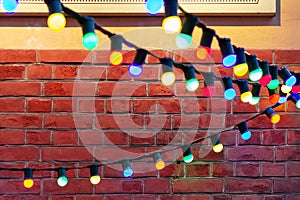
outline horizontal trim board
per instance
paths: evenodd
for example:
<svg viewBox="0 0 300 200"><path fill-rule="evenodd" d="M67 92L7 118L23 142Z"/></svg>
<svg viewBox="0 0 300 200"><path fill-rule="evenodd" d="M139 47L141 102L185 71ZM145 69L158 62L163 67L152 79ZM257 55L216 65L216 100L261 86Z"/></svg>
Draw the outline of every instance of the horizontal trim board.
<svg viewBox="0 0 300 200"><path fill-rule="evenodd" d="M179 5L183 7L187 12L205 16L274 16L276 13L276 0L179 0ZM108 16L117 15L134 16L141 15L139 16L147 15L144 4L144 0L62 0L61 2L68 7L81 14L88 14L96 16ZM24 15L28 16L47 15L48 9L43 0L19 0L20 3L17 11L14 15ZM1 8L1 15L5 14ZM164 9L160 12L163 13Z"/></svg>

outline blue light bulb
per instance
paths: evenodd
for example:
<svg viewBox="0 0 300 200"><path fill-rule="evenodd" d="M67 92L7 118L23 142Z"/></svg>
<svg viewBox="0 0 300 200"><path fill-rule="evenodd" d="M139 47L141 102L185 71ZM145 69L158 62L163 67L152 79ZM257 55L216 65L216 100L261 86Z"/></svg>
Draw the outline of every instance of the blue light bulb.
<svg viewBox="0 0 300 200"><path fill-rule="evenodd" d="M233 66L236 62L237 60L237 56L235 54L231 54L229 55L228 55L223 58L223 65L228 68L233 67Z"/></svg>
<svg viewBox="0 0 300 200"><path fill-rule="evenodd" d="M293 84L294 86L297 80L295 76L293 76L289 77L289 78L285 80L285 85L289 86L290 88L291 86L292 88Z"/></svg>
<svg viewBox="0 0 300 200"><path fill-rule="evenodd" d="M227 100L231 100L234 99L235 95L236 97L236 93L235 89L231 88L226 90L225 90L224 94L224 98Z"/></svg>
<svg viewBox="0 0 300 200"><path fill-rule="evenodd" d="M130 76L135 77L137 77L141 75L143 71L143 69L142 65L138 65L134 63L130 65L128 69L128 71L130 75Z"/></svg>
<svg viewBox="0 0 300 200"><path fill-rule="evenodd" d="M176 38L176 43L177 47L181 49L185 49L189 48L192 42L192 37L189 35L181 33L180 32Z"/></svg>
<svg viewBox="0 0 300 200"><path fill-rule="evenodd" d="M251 137L251 132L249 131L247 131L243 133L242 132L241 136L243 140L249 140Z"/></svg>
<svg viewBox="0 0 300 200"><path fill-rule="evenodd" d="M127 178L132 176L133 174L133 170L130 168L126 168L123 172L123 176Z"/></svg>
<svg viewBox="0 0 300 200"><path fill-rule="evenodd" d="M163 5L163 0L147 0L145 5L146 7L147 12L149 12L149 14L154 15L156 14L162 9Z"/></svg>
<svg viewBox="0 0 300 200"><path fill-rule="evenodd" d="M18 6L18 0L2 0L2 7L5 12L9 14L11 14L15 12Z"/></svg>

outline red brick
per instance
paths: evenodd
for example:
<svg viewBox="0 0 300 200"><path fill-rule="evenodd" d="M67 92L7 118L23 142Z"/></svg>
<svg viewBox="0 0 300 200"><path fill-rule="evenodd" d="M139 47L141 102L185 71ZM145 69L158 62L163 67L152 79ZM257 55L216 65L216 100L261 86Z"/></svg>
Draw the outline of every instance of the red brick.
<svg viewBox="0 0 300 200"><path fill-rule="evenodd" d="M3 79L22 79L24 77L25 67L23 66L7 66L3 65L5 66L0 66L0 80Z"/></svg>
<svg viewBox="0 0 300 200"><path fill-rule="evenodd" d="M295 103L291 101L288 101L285 103L286 107L286 112L299 112L300 111L299 108L297 108Z"/></svg>
<svg viewBox="0 0 300 200"><path fill-rule="evenodd" d="M77 195L76 200L103 200L104 197L99 195L94 195L92 196L78 196Z"/></svg>
<svg viewBox="0 0 300 200"><path fill-rule="evenodd" d="M300 160L300 148L299 146L295 147L290 147L286 146L288 147L278 147L275 149L276 155L276 160L279 161L296 160Z"/></svg>
<svg viewBox="0 0 300 200"><path fill-rule="evenodd" d="M159 99L158 102L158 113L181 113L181 101L177 99Z"/></svg>
<svg viewBox="0 0 300 200"><path fill-rule="evenodd" d="M155 143L155 134L152 132L142 132L140 131L135 133L131 132L129 134L129 144L132 145L154 145Z"/></svg>
<svg viewBox="0 0 300 200"><path fill-rule="evenodd" d="M105 144L121 145L125 145L129 143L129 141L128 143L129 138L128 134L120 131L108 131L104 133L104 138Z"/></svg>
<svg viewBox="0 0 300 200"><path fill-rule="evenodd" d="M110 160L108 161L115 160L121 160L127 158L133 158L137 156L144 155L145 151L145 148L143 147L138 148L130 147L115 146L111 145L110 147L104 146L100 146L96 147L94 153L94 157L98 159L99 160Z"/></svg>
<svg viewBox="0 0 300 200"><path fill-rule="evenodd" d="M95 96L96 86L96 84L91 82L76 82L78 83L70 82L47 82L49 83L45 83L44 89L45 91L45 95L48 96L93 96L91 97Z"/></svg>
<svg viewBox="0 0 300 200"><path fill-rule="evenodd" d="M299 114L295 114L283 113L285 114L280 114L280 121L277 125L276 123L276 128L295 128L299 127L300 116Z"/></svg>
<svg viewBox="0 0 300 200"><path fill-rule="evenodd" d="M264 98L265 97L261 98L261 99L258 105L259 105L259 111L261 112L265 109L270 106L273 106L273 102L272 104L269 100L269 98ZM276 111L274 112L284 112L285 110L285 106L286 102L285 104L282 104L272 110Z"/></svg>
<svg viewBox="0 0 300 200"><path fill-rule="evenodd" d="M226 180L226 184L225 191L228 193L270 193L272 188L272 180L258 179L228 179Z"/></svg>
<svg viewBox="0 0 300 200"><path fill-rule="evenodd" d="M80 79L88 79L101 80L106 79L106 67L102 66L81 66L79 71L80 77Z"/></svg>
<svg viewBox="0 0 300 200"><path fill-rule="evenodd" d="M50 112L51 110L51 99L38 99L34 98L36 99L27 99L27 111L30 112Z"/></svg>
<svg viewBox="0 0 300 200"><path fill-rule="evenodd" d="M248 140L243 140L241 137L241 133L238 131L236 131L236 132L238 136L238 144L241 145L261 145L262 143L262 137L263 131L261 130L250 130L251 132L251 138Z"/></svg>
<svg viewBox="0 0 300 200"><path fill-rule="evenodd" d="M289 195L285 198L288 200L299 200L300 199L300 195L298 195L292 194L294 195Z"/></svg>
<svg viewBox="0 0 300 200"><path fill-rule="evenodd" d="M174 193L196 193L194 192L203 193L218 193L222 192L223 184L223 180L213 179L194 179L196 180L190 179L176 179L174 180L173 181L172 188Z"/></svg>
<svg viewBox="0 0 300 200"><path fill-rule="evenodd" d="M2 49L0 52L0 62L3 63L16 63L20 62L21 63L25 63L36 62L36 51L34 50L18 50Z"/></svg>
<svg viewBox="0 0 300 200"><path fill-rule="evenodd" d="M77 77L78 73L78 67L76 66L55 66L54 69L54 78L57 79L75 79Z"/></svg>
<svg viewBox="0 0 300 200"><path fill-rule="evenodd" d="M95 50L93 53L93 63L96 64L110 64L109 58L110 52L111 51L105 50Z"/></svg>
<svg viewBox="0 0 300 200"><path fill-rule="evenodd" d="M274 182L274 193L297 193L299 192L300 184L300 179L275 179Z"/></svg>
<svg viewBox="0 0 300 200"><path fill-rule="evenodd" d="M89 152L87 148L81 147L43 147L42 150L42 160L45 161L50 161L54 160L59 161L82 161L86 160L88 161L92 160L93 156L92 156L91 152Z"/></svg>
<svg viewBox="0 0 300 200"><path fill-rule="evenodd" d="M261 200L263 199L261 195L253 195L255 194L247 195L241 195L239 194L233 197L235 198L233 199L238 200Z"/></svg>
<svg viewBox="0 0 300 200"><path fill-rule="evenodd" d="M284 196L277 196L273 195L271 196L270 194L269 196L265 196L265 200L284 200L285 199Z"/></svg>
<svg viewBox="0 0 300 200"><path fill-rule="evenodd" d="M36 131L28 131L26 135L26 138L27 144L32 144L39 145L46 144L50 144L50 133L51 135L50 131L41 131L43 130L39 131L38 130Z"/></svg>
<svg viewBox="0 0 300 200"><path fill-rule="evenodd" d="M0 101L0 112L24 112L25 100L21 98L1 98Z"/></svg>
<svg viewBox="0 0 300 200"><path fill-rule="evenodd" d="M25 134L23 130L0 130L0 144L24 144Z"/></svg>
<svg viewBox="0 0 300 200"><path fill-rule="evenodd" d="M92 61L92 55L91 51L85 50L40 50L39 53L39 62L47 62L54 63L52 62L63 63L91 63Z"/></svg>
<svg viewBox="0 0 300 200"><path fill-rule="evenodd" d="M159 171L160 175L160 177L182 177L184 172L183 171L183 165L177 164L170 164L168 165L163 169Z"/></svg>
<svg viewBox="0 0 300 200"><path fill-rule="evenodd" d="M173 195L159 195L159 200L182 200L182 196L178 195L171 194Z"/></svg>
<svg viewBox="0 0 300 200"><path fill-rule="evenodd" d="M149 96L174 96L174 87L172 86L168 87L158 83L159 84L153 83L149 83L148 87L149 89Z"/></svg>
<svg viewBox="0 0 300 200"><path fill-rule="evenodd" d="M125 80L131 80L131 77L128 72L128 66L109 66L107 69L107 79L110 80L120 80L118 79Z"/></svg>
<svg viewBox="0 0 300 200"><path fill-rule="evenodd" d="M24 172L20 171L15 171L1 170L0 173L0 178L3 179L8 178L10 179L15 178L19 178L24 176ZM14 161L10 162L1 163L0 166L2 168L24 168L25 166L25 164L23 163L17 163Z"/></svg>
<svg viewBox="0 0 300 200"><path fill-rule="evenodd" d="M198 199L205 200L210 200L210 196L208 195L186 195L185 198L187 200L200 200Z"/></svg>
<svg viewBox="0 0 300 200"><path fill-rule="evenodd" d="M128 97L135 96L146 96L146 86L144 83L136 82L117 82L119 83L113 82L100 82L98 85L98 96L124 96Z"/></svg>
<svg viewBox="0 0 300 200"><path fill-rule="evenodd" d="M35 82L0 82L0 95L3 96L36 96L41 94L41 83Z"/></svg>
<svg viewBox="0 0 300 200"><path fill-rule="evenodd" d="M51 79L52 77L52 66L46 65L31 65L27 66L27 75L28 79Z"/></svg>
<svg viewBox="0 0 300 200"><path fill-rule="evenodd" d="M86 184L88 183L87 180L73 179L69 179L69 181L68 185L62 188L57 185L55 179L44 179L43 182L43 194L49 194L47 195L58 194L65 194L74 195L74 191L79 194L88 194L92 193L93 189L92 184Z"/></svg>
<svg viewBox="0 0 300 200"><path fill-rule="evenodd" d="M76 116L70 115L49 115L45 116L45 127L48 128L91 128L92 126L93 121L93 117L89 115L80 115Z"/></svg>
<svg viewBox="0 0 300 200"><path fill-rule="evenodd" d="M149 65L151 66L145 65L143 67L143 72L139 77L135 78L136 82L138 80L144 81L151 80L160 81L159 71L161 66L157 66Z"/></svg>
<svg viewBox="0 0 300 200"><path fill-rule="evenodd" d="M1 159L3 161L12 161L16 160L21 161L30 161L39 160L39 151L38 147L2 147L4 146L0 147Z"/></svg>
<svg viewBox="0 0 300 200"><path fill-rule="evenodd" d="M232 196L228 195L215 195L214 197L213 195L213 200L232 200Z"/></svg>
<svg viewBox="0 0 300 200"><path fill-rule="evenodd" d="M182 104L182 108L183 112L188 113L195 113L204 112L208 112L208 100L206 99L184 99Z"/></svg>
<svg viewBox="0 0 300 200"><path fill-rule="evenodd" d="M129 113L131 110L131 102L129 98L118 99L112 98L114 99L107 100L106 103L106 111L110 113L118 113L122 112Z"/></svg>
<svg viewBox="0 0 300 200"><path fill-rule="evenodd" d="M275 53L275 63L285 64L289 64L300 63L300 58L299 60L300 54L300 50L276 50Z"/></svg>
<svg viewBox="0 0 300 200"><path fill-rule="evenodd" d="M233 77L233 68L225 68L224 66L220 65L215 65L217 66L212 66L211 68L211 72L212 72L217 76L221 77L228 76ZM223 96L223 86L219 87L218 84L219 83L215 81L215 85L216 85L218 89L217 94L219 90ZM221 82L219 82L220 84L221 86Z"/></svg>
<svg viewBox="0 0 300 200"><path fill-rule="evenodd" d="M91 112L104 113L105 101L106 100L98 99L91 99L93 100L87 99L81 99L83 100L79 100L79 112Z"/></svg>
<svg viewBox="0 0 300 200"><path fill-rule="evenodd" d="M133 112L136 113L151 113L156 112L156 100L154 99L137 99L133 100Z"/></svg>
<svg viewBox="0 0 300 200"><path fill-rule="evenodd" d="M0 190L0 194L8 195L7 194L11 195L18 194L29 194L36 195L40 194L40 182L37 180L34 181L34 184L32 188L28 189L26 189L23 185L23 181L2 180L0 180L0 181L0 186L1 184Z"/></svg>
<svg viewBox="0 0 300 200"><path fill-rule="evenodd" d="M177 129L180 128L192 128L197 129L199 127L200 119L200 115L183 115L181 116L174 116L173 119L173 128Z"/></svg>
<svg viewBox="0 0 300 200"><path fill-rule="evenodd" d="M132 129L144 127L143 126L144 121L143 116L133 115L127 116L129 115L100 115L102 116L97 116L97 119L96 126L103 129L113 128L117 128L121 129L123 128Z"/></svg>
<svg viewBox="0 0 300 200"><path fill-rule="evenodd" d="M48 196L44 196L38 195L40 196L28 196L27 195L26 200L48 200Z"/></svg>
<svg viewBox="0 0 300 200"><path fill-rule="evenodd" d="M146 116L146 128L149 129L169 129L167 130L171 129L171 116L169 115L160 115L156 116L150 115L148 116Z"/></svg>
<svg viewBox="0 0 300 200"><path fill-rule="evenodd" d="M10 115L0 114L0 127L19 128L41 128L42 126L42 116L38 115L30 115L24 114Z"/></svg>
<svg viewBox="0 0 300 200"><path fill-rule="evenodd" d="M109 195L109 197L108 195L106 199L109 200L121 200L119 199L126 200L131 200L131 196L129 195Z"/></svg>
<svg viewBox="0 0 300 200"><path fill-rule="evenodd" d="M256 106L251 105L248 103L243 103L240 99L236 99L234 100L233 101L233 112L236 113L240 112L244 113L249 112L256 112L258 111L256 107Z"/></svg>
<svg viewBox="0 0 300 200"><path fill-rule="evenodd" d="M62 196L64 197L60 196L53 196L52 195L51 200L72 200L75 198L72 196Z"/></svg>
<svg viewBox="0 0 300 200"><path fill-rule="evenodd" d="M287 168L287 175L290 176L300 176L300 163L288 163Z"/></svg>
<svg viewBox="0 0 300 200"><path fill-rule="evenodd" d="M77 133L76 131L54 131L53 134L53 144L56 145L74 145L74 146L78 144L78 140Z"/></svg>
<svg viewBox="0 0 300 200"><path fill-rule="evenodd" d="M128 65L132 63L136 54L136 50L129 50L127 51L123 51L123 60L122 64L128 64ZM107 57L106 58L107 60Z"/></svg>
<svg viewBox="0 0 300 200"><path fill-rule="evenodd" d="M103 144L103 135L104 135L102 131L96 130L80 130L79 132L78 130L79 140L80 138L79 142L85 145L92 144Z"/></svg>
<svg viewBox="0 0 300 200"><path fill-rule="evenodd" d="M262 161L273 161L273 149L270 147L254 147L246 146L248 147L243 147L227 148L225 149L227 157L227 160L238 161L249 161L253 160L257 161L261 160Z"/></svg>
<svg viewBox="0 0 300 200"><path fill-rule="evenodd" d="M150 52L156 55L161 58L165 57L172 58L173 58L174 55L172 54L174 53L166 50L156 49L158 50L150 50ZM148 62L146 63L160 63L160 62L156 57L152 56L148 56Z"/></svg>
<svg viewBox="0 0 300 200"><path fill-rule="evenodd" d="M161 131L156 134L157 135L157 139L156 143L159 145L173 144L180 145L182 142L182 137L183 137L181 132L174 131L174 132Z"/></svg>
<svg viewBox="0 0 300 200"><path fill-rule="evenodd" d="M130 194L138 193L142 193L142 182L137 180L125 180L119 181L121 180L116 180L104 179L106 180L102 180L98 187L96 187L96 193L103 193L107 194L120 193L132 193Z"/></svg>
<svg viewBox="0 0 300 200"><path fill-rule="evenodd" d="M233 168L232 164L214 163L213 166L213 176L233 176Z"/></svg>
<svg viewBox="0 0 300 200"><path fill-rule="evenodd" d="M186 166L186 176L189 177L196 177L205 176L209 176L209 172L210 166L209 164L191 164Z"/></svg>
<svg viewBox="0 0 300 200"><path fill-rule="evenodd" d="M2 196L1 198L0 196L0 200L23 200L23 197L19 196Z"/></svg>
<svg viewBox="0 0 300 200"><path fill-rule="evenodd" d="M285 176L285 165L280 163L263 163L261 169L262 167L262 176L267 177L271 176L274 177L281 176Z"/></svg>
<svg viewBox="0 0 300 200"><path fill-rule="evenodd" d="M178 62L182 62L186 63L185 62L195 63L199 63L202 61L198 59L196 55L196 50L194 49L192 50L176 50L174 51L175 55L175 61Z"/></svg>
<svg viewBox="0 0 300 200"><path fill-rule="evenodd" d="M156 200L156 195L135 195L134 200Z"/></svg>
<svg viewBox="0 0 300 200"><path fill-rule="evenodd" d="M53 111L58 112L71 112L73 111L72 104L73 104L72 99L54 99L53 102Z"/></svg>
<svg viewBox="0 0 300 200"><path fill-rule="evenodd" d="M267 60L271 65L273 61L273 50L264 49L260 50L256 49L254 50L252 49L248 50L247 48L247 52L249 52L251 54L256 54L259 59L262 60Z"/></svg>
<svg viewBox="0 0 300 200"><path fill-rule="evenodd" d="M263 144L266 145L281 145L285 144L285 140L286 136L285 131L275 130L271 130L267 131L263 131L262 133L263 137Z"/></svg>
<svg viewBox="0 0 300 200"><path fill-rule="evenodd" d="M235 145L236 143L237 133L234 131L227 131L229 132L224 132L221 134L220 135L220 140L223 145Z"/></svg>
<svg viewBox="0 0 300 200"><path fill-rule="evenodd" d="M248 163L237 163L236 168L236 176L243 176L254 177L258 177L260 175L259 172L259 166L258 164Z"/></svg>
<svg viewBox="0 0 300 200"><path fill-rule="evenodd" d="M168 193L166 194L170 193L170 180L168 179L160 179L156 178L154 179L148 179L144 180L144 192L145 194L150 193L161 194Z"/></svg>
<svg viewBox="0 0 300 200"><path fill-rule="evenodd" d="M214 113L226 113L231 112L231 101L227 101L226 99L208 99L210 105L209 110L209 112Z"/></svg>

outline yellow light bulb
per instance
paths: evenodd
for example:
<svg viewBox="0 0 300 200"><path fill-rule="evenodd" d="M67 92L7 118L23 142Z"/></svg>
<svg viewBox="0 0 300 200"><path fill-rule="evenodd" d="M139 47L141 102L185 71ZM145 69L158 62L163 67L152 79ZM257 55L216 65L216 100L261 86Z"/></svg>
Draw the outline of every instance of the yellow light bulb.
<svg viewBox="0 0 300 200"><path fill-rule="evenodd" d="M99 184L99 183L101 180L100 176L98 175L94 175L96 176L91 176L90 178L90 182L94 185Z"/></svg>
<svg viewBox="0 0 300 200"><path fill-rule="evenodd" d="M288 93L291 92L292 88L292 87L286 85L282 85L281 87L281 91L284 93Z"/></svg>
<svg viewBox="0 0 300 200"><path fill-rule="evenodd" d="M156 169L159 170L163 169L165 166L165 162L162 160L158 160L155 165Z"/></svg>
<svg viewBox="0 0 300 200"><path fill-rule="evenodd" d="M246 74L248 71L248 65L245 63L241 63L243 64L239 64L235 66L234 67L234 73L235 75L240 77L246 75Z"/></svg>
<svg viewBox="0 0 300 200"><path fill-rule="evenodd" d="M109 59L110 59L110 63L113 65L120 65L122 63L123 59L123 55L122 53L117 51L112 51L114 52L111 52Z"/></svg>
<svg viewBox="0 0 300 200"><path fill-rule="evenodd" d="M161 79L162 84L166 86L170 86L173 85L176 79L174 72L166 72L162 74Z"/></svg>
<svg viewBox="0 0 300 200"><path fill-rule="evenodd" d="M31 179L25 179L23 182L24 187L28 189L32 188L34 184L34 181Z"/></svg>
<svg viewBox="0 0 300 200"><path fill-rule="evenodd" d="M52 14L48 17L48 18L47 22L48 26L52 31L56 32L60 31L64 28L66 24L66 20L65 16L61 13L54 13Z"/></svg>
<svg viewBox="0 0 300 200"><path fill-rule="evenodd" d="M217 153L221 152L223 149L223 145L224 144L220 143L213 146L213 151Z"/></svg>
<svg viewBox="0 0 300 200"><path fill-rule="evenodd" d="M171 16L169 17L168 17L163 20L162 27L164 30L166 34L173 34L179 32L179 30L181 26L181 21L179 17L177 16Z"/></svg>
<svg viewBox="0 0 300 200"><path fill-rule="evenodd" d="M276 124L280 121L280 115L276 114L274 114L270 119L271 123Z"/></svg>
<svg viewBox="0 0 300 200"><path fill-rule="evenodd" d="M249 90L248 92L243 92L245 93L241 94L240 98L242 102L246 103L250 101L251 99L252 101L252 94Z"/></svg>

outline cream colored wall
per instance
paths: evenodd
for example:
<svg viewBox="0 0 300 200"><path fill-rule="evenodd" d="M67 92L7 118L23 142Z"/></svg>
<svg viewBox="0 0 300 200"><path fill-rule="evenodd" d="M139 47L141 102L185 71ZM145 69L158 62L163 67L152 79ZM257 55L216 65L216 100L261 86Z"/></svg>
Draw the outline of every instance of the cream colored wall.
<svg viewBox="0 0 300 200"><path fill-rule="evenodd" d="M219 26L213 27L221 37L230 37L233 43L239 46L243 46L247 49L300 49L300 16L299 12L300 4L300 0L281 0L281 26ZM0 49L83 49L81 42L82 33L80 28L66 28L62 31L58 33L54 33L47 28L20 27L16 28L8 27L0 27ZM119 28L105 27L109 30L116 33L120 33L132 42L143 47L164 48L173 49L177 48L172 44L166 42L164 34L161 32L159 27L146 28L126 27ZM109 42L106 37L99 33L98 35L100 40L98 49L109 49ZM193 36L195 42L192 47L196 47L202 32L200 29L195 29ZM216 42L213 43L214 48L218 48ZM147 38L150 34L151 39L146 39L145 35Z"/></svg>

